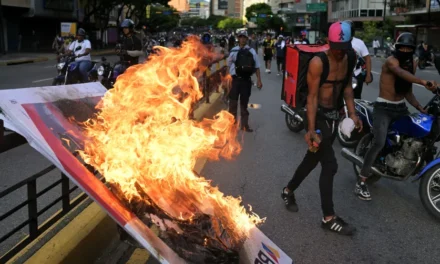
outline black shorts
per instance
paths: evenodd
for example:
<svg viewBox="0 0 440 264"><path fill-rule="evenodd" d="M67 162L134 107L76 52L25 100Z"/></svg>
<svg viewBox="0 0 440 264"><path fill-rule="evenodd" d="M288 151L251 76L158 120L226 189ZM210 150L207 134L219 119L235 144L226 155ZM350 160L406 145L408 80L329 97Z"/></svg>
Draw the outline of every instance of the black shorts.
<svg viewBox="0 0 440 264"><path fill-rule="evenodd" d="M283 64L284 64L284 57L278 57L276 58L277 62L278 65Z"/></svg>
<svg viewBox="0 0 440 264"><path fill-rule="evenodd" d="M264 57L264 61L271 61L273 57L273 55L271 54L265 54Z"/></svg>

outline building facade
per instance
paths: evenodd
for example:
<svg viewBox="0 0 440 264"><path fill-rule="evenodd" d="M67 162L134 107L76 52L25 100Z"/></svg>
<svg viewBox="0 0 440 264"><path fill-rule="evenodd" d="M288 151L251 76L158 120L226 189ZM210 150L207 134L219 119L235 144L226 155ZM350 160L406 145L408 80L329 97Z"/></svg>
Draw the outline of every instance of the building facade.
<svg viewBox="0 0 440 264"><path fill-rule="evenodd" d="M228 0L228 9L227 16L235 18L242 19L244 14L244 11L243 6L244 0Z"/></svg>
<svg viewBox="0 0 440 264"><path fill-rule="evenodd" d="M344 20L349 19L353 21L383 21L384 11L389 12L389 7L385 8L384 1L357 0L328 0L328 22L334 22L340 20Z"/></svg>
<svg viewBox="0 0 440 264"><path fill-rule="evenodd" d="M209 2L200 0L191 0L189 4L189 10L187 14L190 17L199 17L205 19L207 19L208 18L210 13L209 10L209 6L210 6Z"/></svg>

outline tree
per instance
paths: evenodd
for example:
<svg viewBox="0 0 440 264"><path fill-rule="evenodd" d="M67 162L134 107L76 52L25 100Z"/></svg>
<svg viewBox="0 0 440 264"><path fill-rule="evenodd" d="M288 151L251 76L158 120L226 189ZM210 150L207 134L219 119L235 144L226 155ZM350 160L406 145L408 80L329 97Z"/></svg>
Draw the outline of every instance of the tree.
<svg viewBox="0 0 440 264"><path fill-rule="evenodd" d="M142 24L147 24L147 28L151 31L168 31L174 28L179 24L180 16L175 8L172 7L156 6L151 8L151 12L150 19L143 18L141 21Z"/></svg>
<svg viewBox="0 0 440 264"><path fill-rule="evenodd" d="M362 39L365 43L371 43L373 39L377 38L378 36L382 36L382 29L378 27L378 22L370 21L366 21L364 22L363 23L363 32L360 32L356 31L355 35Z"/></svg>
<svg viewBox="0 0 440 264"><path fill-rule="evenodd" d="M227 18L222 20L217 24L217 28L222 29L234 29L243 27L243 20L235 18Z"/></svg>
<svg viewBox="0 0 440 264"><path fill-rule="evenodd" d="M190 17L181 20L181 25L184 26L201 27L206 26L207 24L207 20L199 17Z"/></svg>
<svg viewBox="0 0 440 264"><path fill-rule="evenodd" d="M259 30L263 30L272 29L278 30L282 27L286 28L286 25L282 18L276 15L274 15L269 5L264 3L257 3L259 4L254 4L246 8L246 17L248 21L254 22L257 26Z"/></svg>
<svg viewBox="0 0 440 264"><path fill-rule="evenodd" d="M206 22L207 25L213 27L213 28L217 28L218 23L222 20L227 18L223 16L211 15L210 15Z"/></svg>

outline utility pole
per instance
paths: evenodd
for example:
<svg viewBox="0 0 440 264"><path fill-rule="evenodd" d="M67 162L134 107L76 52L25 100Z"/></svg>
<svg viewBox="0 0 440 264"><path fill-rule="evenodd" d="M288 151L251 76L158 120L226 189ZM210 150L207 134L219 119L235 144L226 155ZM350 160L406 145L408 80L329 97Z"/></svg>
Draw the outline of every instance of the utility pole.
<svg viewBox="0 0 440 264"><path fill-rule="evenodd" d="M2 8L2 1L0 0L0 50L2 54L6 54L6 48L4 36L4 24Z"/></svg>
<svg viewBox="0 0 440 264"><path fill-rule="evenodd" d="M383 18L382 33L382 43L381 47L383 48L384 46L384 44L385 40L384 42L385 30L386 15L387 7L387 0L384 0Z"/></svg>
<svg viewBox="0 0 440 264"><path fill-rule="evenodd" d="M429 0L428 3L428 23L430 26L431 22L431 0Z"/></svg>

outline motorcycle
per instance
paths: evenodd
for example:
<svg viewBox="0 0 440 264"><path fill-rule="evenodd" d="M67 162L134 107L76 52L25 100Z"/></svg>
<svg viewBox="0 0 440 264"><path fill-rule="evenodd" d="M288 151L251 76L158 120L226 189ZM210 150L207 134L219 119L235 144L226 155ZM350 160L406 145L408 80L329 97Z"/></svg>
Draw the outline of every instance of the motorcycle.
<svg viewBox="0 0 440 264"><path fill-rule="evenodd" d="M130 64L130 62L124 60L122 55L120 55L120 60L116 62L115 62L113 66L109 63L105 57L101 57L101 64L98 68L97 72L99 76L102 76L101 83L102 85L108 89L111 89L116 81L117 77L122 74L123 74ZM117 54L121 54L123 53L122 46L123 45L118 44L115 49Z"/></svg>
<svg viewBox="0 0 440 264"><path fill-rule="evenodd" d="M437 51L430 47L429 47L427 52L424 52L423 48L422 47L418 47L416 51L417 63L419 69L422 70L426 68L426 67L433 66L434 60L434 53Z"/></svg>
<svg viewBox="0 0 440 264"><path fill-rule="evenodd" d="M423 205L428 212L440 221L440 152L437 154L437 148L434 144L440 140L440 89L438 88L434 96L425 107L429 114L415 113L405 116L391 124L387 135L386 144L376 159L372 169L372 175L367 179L367 183L371 184L383 178L401 181L407 180L409 177L413 177L413 182L420 180L419 189L419 195ZM364 156L372 143L373 137L372 133L365 134L354 149L354 152L344 147L341 152L342 156L353 163L354 170L357 177L364 162ZM372 114L373 104L363 107L368 123L371 127Z"/></svg>
<svg viewBox="0 0 440 264"><path fill-rule="evenodd" d="M55 77L52 84L53 86L60 85L66 85L70 84L81 83L81 78L78 66L78 63L75 62L76 56L72 55L66 55L62 56L60 62L56 66L58 73L57 77ZM97 62L92 60L92 67L88 73L88 82L94 82L98 80L97 67Z"/></svg>
<svg viewBox="0 0 440 264"><path fill-rule="evenodd" d="M296 109L286 104L282 104L281 107L281 111L285 113L285 122L288 128L293 132L297 133L303 130L304 128L304 118L306 118L306 107L302 107ZM341 120L346 117L348 117L348 112L345 105L345 101L344 100L344 105L345 106L340 109L340 113ZM354 78L352 78L352 85L354 89L357 85L357 80ZM347 144L352 144L354 143L348 141L348 139L344 139L344 141L347 141ZM339 140L339 135L338 138Z"/></svg>

